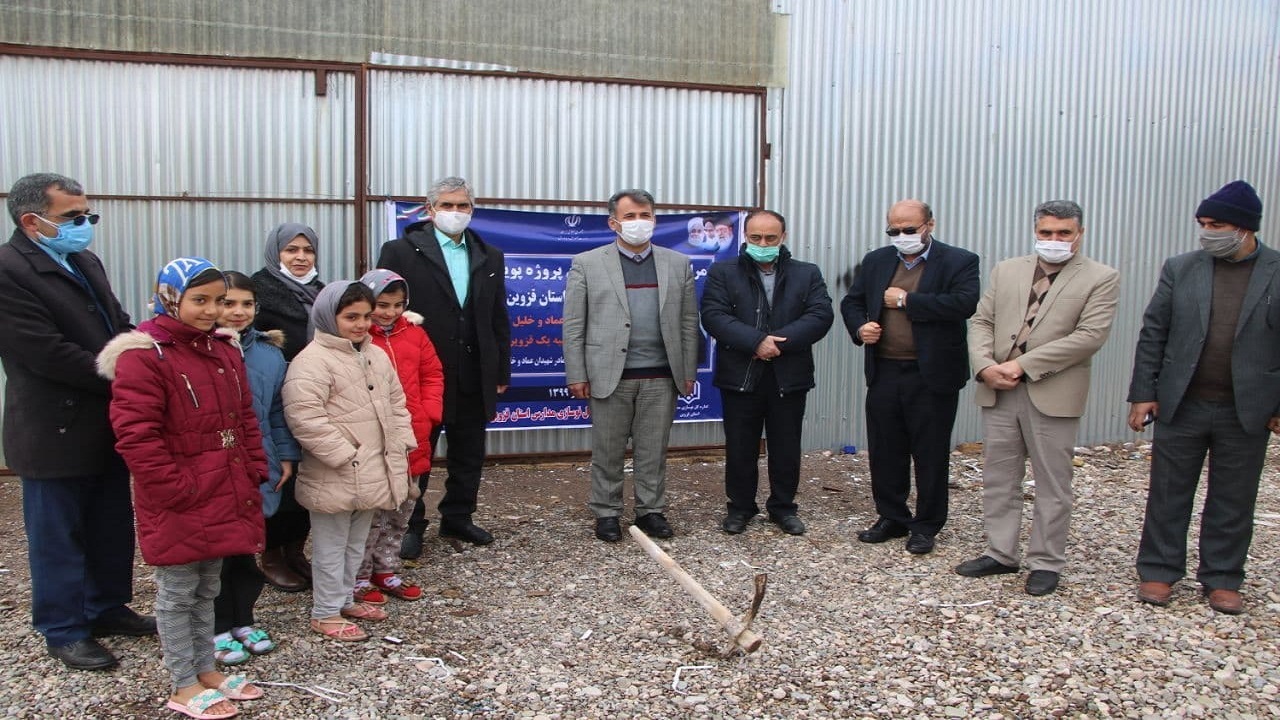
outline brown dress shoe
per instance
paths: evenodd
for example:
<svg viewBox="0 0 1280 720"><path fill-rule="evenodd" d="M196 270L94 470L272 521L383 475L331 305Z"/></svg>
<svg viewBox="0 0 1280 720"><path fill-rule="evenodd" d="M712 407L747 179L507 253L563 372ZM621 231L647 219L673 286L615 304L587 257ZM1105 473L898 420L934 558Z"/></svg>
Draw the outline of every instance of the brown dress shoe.
<svg viewBox="0 0 1280 720"><path fill-rule="evenodd" d="M1146 581L1140 583L1137 594L1138 599L1142 602L1159 606L1165 606L1169 604L1172 591L1172 584L1154 581Z"/></svg>
<svg viewBox="0 0 1280 720"><path fill-rule="evenodd" d="M278 589L288 592L298 592L304 590L308 585L307 581L292 570L285 560L283 550L277 547L264 551L259 558L260 568L267 582Z"/></svg>
<svg viewBox="0 0 1280 720"><path fill-rule="evenodd" d="M1243 608L1242 596L1238 591L1227 589L1214 589L1204 588L1210 607L1221 614L1237 615L1241 613Z"/></svg>
<svg viewBox="0 0 1280 720"><path fill-rule="evenodd" d="M283 549L284 559L289 568L306 582L310 583L312 579L311 563L304 553L306 538L286 544Z"/></svg>

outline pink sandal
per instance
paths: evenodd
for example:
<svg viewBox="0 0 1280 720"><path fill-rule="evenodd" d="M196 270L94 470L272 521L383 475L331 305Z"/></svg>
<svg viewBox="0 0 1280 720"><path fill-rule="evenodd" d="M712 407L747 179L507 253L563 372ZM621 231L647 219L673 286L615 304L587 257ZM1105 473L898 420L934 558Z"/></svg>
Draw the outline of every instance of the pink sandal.
<svg viewBox="0 0 1280 720"><path fill-rule="evenodd" d="M379 608L365 603L354 603L339 612L343 617L371 621L382 621L388 619L388 614Z"/></svg>
<svg viewBox="0 0 1280 720"><path fill-rule="evenodd" d="M209 712L210 708L220 703L226 702L227 698L219 690L206 689L191 698L184 704L171 699L166 704L166 708L197 720L223 720L237 715L239 710L231 706L232 710L225 712Z"/></svg>
<svg viewBox="0 0 1280 720"><path fill-rule="evenodd" d="M313 631L335 640L351 642L368 640L368 636L358 625L344 620L330 620L312 619L310 624Z"/></svg>

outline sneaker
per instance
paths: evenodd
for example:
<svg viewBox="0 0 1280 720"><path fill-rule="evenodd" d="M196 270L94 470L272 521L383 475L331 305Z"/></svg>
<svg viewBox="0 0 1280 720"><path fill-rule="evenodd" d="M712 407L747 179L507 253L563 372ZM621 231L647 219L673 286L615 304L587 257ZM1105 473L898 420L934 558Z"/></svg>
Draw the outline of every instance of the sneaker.
<svg viewBox="0 0 1280 720"><path fill-rule="evenodd" d="M230 632L215 635L213 639L215 647L214 658L216 662L229 666L239 665L248 661L251 657L241 644L232 637Z"/></svg>
<svg viewBox="0 0 1280 720"><path fill-rule="evenodd" d="M394 573L375 573L371 579L371 584L385 595L389 595L402 600L412 601L422 598L422 587L407 582Z"/></svg>
<svg viewBox="0 0 1280 720"><path fill-rule="evenodd" d="M384 605L387 601L385 595L377 588L372 585L368 579L359 579L353 590L353 598L355 603L363 603L371 605Z"/></svg>
<svg viewBox="0 0 1280 720"><path fill-rule="evenodd" d="M232 628L231 636L253 655L261 655L266 654L276 649L276 645L266 631L248 626Z"/></svg>

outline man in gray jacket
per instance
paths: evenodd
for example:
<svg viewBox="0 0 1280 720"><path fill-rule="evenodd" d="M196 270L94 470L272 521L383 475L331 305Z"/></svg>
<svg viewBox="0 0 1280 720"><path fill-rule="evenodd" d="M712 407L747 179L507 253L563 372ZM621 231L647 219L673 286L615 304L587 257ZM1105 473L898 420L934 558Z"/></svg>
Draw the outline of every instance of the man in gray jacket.
<svg viewBox="0 0 1280 720"><path fill-rule="evenodd" d="M1185 575L1187 534L1193 503L1206 452L1210 457L1206 497L1202 514L1197 577L1212 609L1232 615L1242 612L1241 586L1251 537L1256 498L1270 430L1280 433L1280 341L1280 252L1263 246L1256 236L1261 221L1262 202L1250 184L1235 180L1204 200L1196 211L1202 249L1170 258L1162 269L1158 285L1145 313L1129 393L1129 424L1136 432L1155 422L1150 484L1142 537L1138 553L1139 600L1156 605L1168 605L1174 584Z"/></svg>

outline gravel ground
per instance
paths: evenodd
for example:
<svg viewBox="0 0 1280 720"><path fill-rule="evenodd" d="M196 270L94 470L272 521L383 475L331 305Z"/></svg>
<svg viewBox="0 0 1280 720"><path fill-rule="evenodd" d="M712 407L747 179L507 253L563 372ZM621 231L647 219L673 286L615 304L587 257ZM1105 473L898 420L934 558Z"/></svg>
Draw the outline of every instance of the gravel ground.
<svg viewBox="0 0 1280 720"><path fill-rule="evenodd" d="M727 636L632 540L609 546L591 539L585 464L502 465L487 469L479 521L496 533L498 542L486 548L457 547L431 534L421 566L406 571L427 590L422 602L390 604L391 620L372 629L404 640L345 644L325 640L305 629L310 594L284 594L268 588L260 603L259 622L279 640L281 649L244 667L259 680L327 687L334 702L292 687L270 688L265 700L240 704L244 717L632 718L1037 717L1220 718L1280 717L1280 589L1276 583L1280 506L1274 446L1263 481L1243 616L1212 613L1190 581L1180 584L1168 609L1136 603L1133 558L1141 523L1148 460L1143 446L1081 448L1070 561L1057 594L1035 599L1022 592L1026 574L973 580L954 575L952 567L982 551L980 456L958 452L953 457L952 518L932 555L910 556L899 541L874 546L858 543L854 533L874 520L865 455L806 455L799 503L810 534L791 538L759 519L740 537L720 533L722 464L715 458L674 458L669 469L670 512L678 537L659 544L736 613L746 611L755 572L767 572L770 586L754 628L765 638L759 653L726 657ZM161 708L168 685L154 639L108 639L123 665L107 673L71 673L44 653L42 640L31 629L19 483L0 482L0 612L12 630L0 642L8 660L0 671L0 717L177 717ZM139 564L135 608L149 612L155 593L149 571Z"/></svg>

